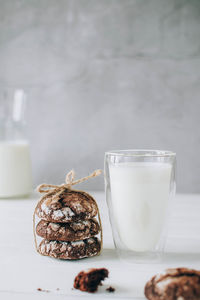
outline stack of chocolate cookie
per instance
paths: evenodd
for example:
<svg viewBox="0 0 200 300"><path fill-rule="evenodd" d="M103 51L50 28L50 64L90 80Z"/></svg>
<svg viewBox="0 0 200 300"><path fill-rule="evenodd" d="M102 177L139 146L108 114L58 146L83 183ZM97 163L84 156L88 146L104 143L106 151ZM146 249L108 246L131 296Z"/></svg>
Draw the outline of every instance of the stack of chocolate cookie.
<svg viewBox="0 0 200 300"><path fill-rule="evenodd" d="M95 217L99 211L95 200L87 193L70 189L66 189L56 194L49 193L40 200L35 211L40 220L36 227L36 231L37 235L43 238L37 250L40 254L61 259L79 259L98 255L101 249L101 243L97 237L101 229L99 224Z"/></svg>

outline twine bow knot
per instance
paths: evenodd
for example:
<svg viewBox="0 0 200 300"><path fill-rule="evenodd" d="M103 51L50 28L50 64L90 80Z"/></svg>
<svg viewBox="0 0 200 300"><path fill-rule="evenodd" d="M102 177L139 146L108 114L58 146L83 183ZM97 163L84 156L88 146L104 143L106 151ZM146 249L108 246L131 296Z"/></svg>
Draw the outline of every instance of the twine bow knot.
<svg viewBox="0 0 200 300"><path fill-rule="evenodd" d="M99 176L102 172L100 169L96 170L88 176L75 180L75 172L73 169L66 175L65 179L65 183L60 185L44 184L39 185L37 189L38 192L42 193L46 193L53 192L53 194L57 192L62 191L65 189L71 189L71 185L72 186L85 181L93 177Z"/></svg>

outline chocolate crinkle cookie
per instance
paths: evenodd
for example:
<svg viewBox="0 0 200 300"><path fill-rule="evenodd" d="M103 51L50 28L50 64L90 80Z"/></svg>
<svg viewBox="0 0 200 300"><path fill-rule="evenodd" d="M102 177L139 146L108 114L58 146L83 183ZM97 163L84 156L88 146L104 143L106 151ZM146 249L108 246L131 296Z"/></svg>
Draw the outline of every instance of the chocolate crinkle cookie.
<svg viewBox="0 0 200 300"><path fill-rule="evenodd" d="M42 237L48 240L67 241L76 241L86 239L94 236L98 234L100 229L100 227L96 219L91 219L89 220L80 220L76 222L68 223L54 223L43 220L42 220L37 224L36 231L37 235Z"/></svg>
<svg viewBox="0 0 200 300"><path fill-rule="evenodd" d="M144 293L148 300L200 300L200 271L184 268L175 268L173 269L169 269L163 274L158 275L154 276L151 280L147 282Z"/></svg>
<svg viewBox="0 0 200 300"><path fill-rule="evenodd" d="M66 189L61 193L53 197L58 197L57 201L51 201L52 199L51 195L46 196L43 201L39 202L36 208L36 213L38 217L46 221L53 222L61 222L59 223L74 222L84 219L84 220L94 218L97 214L97 205L95 201L88 193L80 191L73 191L69 189Z"/></svg>
<svg viewBox="0 0 200 300"><path fill-rule="evenodd" d="M98 269L94 268L86 271L82 271L75 277L74 284L74 288L83 291L93 293L97 291L98 287L104 279L108 277L108 270L105 268L100 268Z"/></svg>
<svg viewBox="0 0 200 300"><path fill-rule="evenodd" d="M99 239L95 237L79 241L67 242L55 241L51 241L44 239L41 242L38 248L39 253L43 255L66 260L73 260L78 259L95 256L99 253L101 246Z"/></svg>

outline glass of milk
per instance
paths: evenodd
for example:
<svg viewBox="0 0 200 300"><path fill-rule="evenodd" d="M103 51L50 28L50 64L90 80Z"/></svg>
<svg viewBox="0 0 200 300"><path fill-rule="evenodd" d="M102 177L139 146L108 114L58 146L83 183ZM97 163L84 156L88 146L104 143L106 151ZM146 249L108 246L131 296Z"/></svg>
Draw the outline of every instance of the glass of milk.
<svg viewBox="0 0 200 300"><path fill-rule="evenodd" d="M26 127L25 118L25 112L26 96L23 90L4 89L0 91L0 198L9 198L29 195L32 190L32 186L31 165L29 144L25 136Z"/></svg>
<svg viewBox="0 0 200 300"><path fill-rule="evenodd" d="M135 262L142 262L154 260L161 257L163 252L166 238L167 218L168 220L170 202L175 193L175 176L176 154L170 151L150 150L121 150L115 151L105 152L105 179L106 195L115 246L120 257L131 260Z"/></svg>

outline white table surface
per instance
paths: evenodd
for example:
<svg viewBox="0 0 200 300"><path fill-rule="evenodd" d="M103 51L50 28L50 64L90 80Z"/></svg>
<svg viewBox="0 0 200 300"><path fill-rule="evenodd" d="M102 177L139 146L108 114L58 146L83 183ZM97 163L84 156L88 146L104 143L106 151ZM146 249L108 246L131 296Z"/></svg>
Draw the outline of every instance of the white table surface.
<svg viewBox="0 0 200 300"><path fill-rule="evenodd" d="M0 200L0 299L5 300L9 299L18 300L46 299L50 300L55 299L120 299L144 299L143 290L145 283L152 275L162 271L169 267L189 267L200 269L200 195L177 195L172 208L172 215L170 219L168 240L166 249L167 253L166 257L162 263L152 264L128 264L118 259L114 250L111 231L109 223L104 193L96 193L91 193L96 199L99 205L102 218L104 234L104 248L102 254L97 257L75 261L63 261L41 256L35 251L34 246L32 228L32 213L40 195L34 195L28 199ZM105 267L109 269L110 273L109 277L99 289L96 294L90 294L71 289L73 286L73 280L79 271L92 267ZM111 284L116 290L114 294L104 291ZM37 291L38 287L49 291L48 293Z"/></svg>

